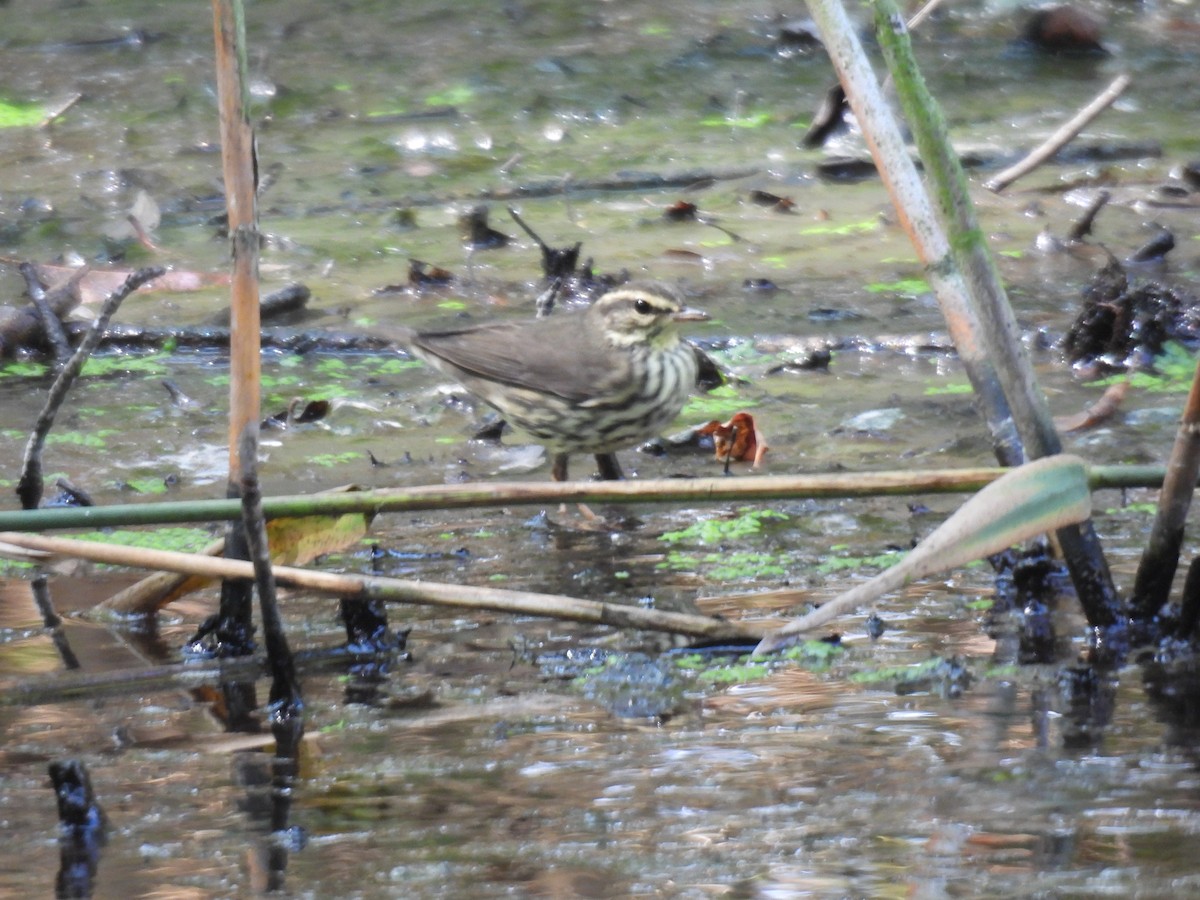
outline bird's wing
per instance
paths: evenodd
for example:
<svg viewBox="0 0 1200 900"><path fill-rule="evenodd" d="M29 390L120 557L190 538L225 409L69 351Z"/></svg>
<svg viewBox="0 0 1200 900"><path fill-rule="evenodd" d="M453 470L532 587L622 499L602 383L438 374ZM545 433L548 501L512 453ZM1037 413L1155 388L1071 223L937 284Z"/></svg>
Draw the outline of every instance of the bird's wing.
<svg viewBox="0 0 1200 900"><path fill-rule="evenodd" d="M414 348L437 358L469 375L528 389L552 393L573 402L581 402L605 390L610 383L620 383L627 363L624 354L610 355L598 341L581 341L574 331L587 328L582 315L561 315L533 322L489 324L462 329L419 333L411 342Z"/></svg>

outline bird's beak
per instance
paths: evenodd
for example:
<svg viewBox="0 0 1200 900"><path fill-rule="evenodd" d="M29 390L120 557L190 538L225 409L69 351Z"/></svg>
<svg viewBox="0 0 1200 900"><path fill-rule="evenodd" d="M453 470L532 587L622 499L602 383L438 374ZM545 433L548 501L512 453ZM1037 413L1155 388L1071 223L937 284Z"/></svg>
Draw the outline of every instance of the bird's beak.
<svg viewBox="0 0 1200 900"><path fill-rule="evenodd" d="M707 321L712 317L706 312L699 309L688 307L683 307L672 316L674 322L702 322Z"/></svg>

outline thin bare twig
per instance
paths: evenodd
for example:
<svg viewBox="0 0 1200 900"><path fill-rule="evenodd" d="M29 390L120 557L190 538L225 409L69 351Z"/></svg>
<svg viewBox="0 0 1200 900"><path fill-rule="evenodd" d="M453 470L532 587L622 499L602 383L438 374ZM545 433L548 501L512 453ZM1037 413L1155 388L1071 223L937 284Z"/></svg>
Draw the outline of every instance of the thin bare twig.
<svg viewBox="0 0 1200 900"><path fill-rule="evenodd" d="M62 620L55 610L51 599L48 578L44 571L39 571L31 583L31 592L36 606L43 619L43 624L50 636L66 669L75 670L80 668L80 663L73 651L62 625Z"/></svg>
<svg viewBox="0 0 1200 900"><path fill-rule="evenodd" d="M43 319L34 303L20 310L16 317L6 317L0 329L0 356L6 356L36 340L43 331ZM45 290L45 302L60 321L80 303L79 292L81 282L90 269L86 265L74 270L66 278ZM35 272L35 279L39 285L43 283L41 275ZM22 264L17 260L5 260L11 264Z"/></svg>
<svg viewBox="0 0 1200 900"><path fill-rule="evenodd" d="M1123 73L1073 117L1056 131L1042 144L1017 163L1001 172L985 183L987 189L999 193L1020 178L1037 168L1073 139L1095 118L1121 95L1131 83L1131 77Z"/></svg>
<svg viewBox="0 0 1200 900"><path fill-rule="evenodd" d="M935 12L942 4L945 0L928 0L928 2L909 19L907 23L907 27L910 31L914 30Z"/></svg>
<svg viewBox="0 0 1200 900"><path fill-rule="evenodd" d="M1107 204L1111 197L1110 193L1106 190L1100 190L1096 196L1080 218L1072 227L1067 236L1067 240L1073 243L1077 243L1090 234L1095 220L1102 208Z"/></svg>
<svg viewBox="0 0 1200 900"><path fill-rule="evenodd" d="M47 109L44 118L37 124L39 129L46 128L63 115L79 101L82 97L82 93L76 93L71 95L53 107Z"/></svg>
<svg viewBox="0 0 1200 900"><path fill-rule="evenodd" d="M109 321L125 298L144 284L162 275L165 270L160 267L148 267L131 274L120 287L106 298L100 313L74 354L60 372L49 392L44 406L35 424L25 450L17 493L24 509L35 509L41 500L43 484L41 458L46 438L62 403L103 333Z"/></svg>

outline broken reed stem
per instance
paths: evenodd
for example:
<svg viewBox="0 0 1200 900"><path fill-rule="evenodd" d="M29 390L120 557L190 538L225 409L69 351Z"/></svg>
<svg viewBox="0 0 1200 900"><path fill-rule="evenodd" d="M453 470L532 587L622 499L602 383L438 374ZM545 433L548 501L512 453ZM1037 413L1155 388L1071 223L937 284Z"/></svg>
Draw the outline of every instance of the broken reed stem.
<svg viewBox="0 0 1200 900"><path fill-rule="evenodd" d="M759 640L768 628L764 626L730 622L698 615L654 610L556 595L370 576L338 574L277 565L271 570L278 583L337 596L384 600L459 609L484 610L679 634L715 640ZM0 542L68 557L139 568L155 569L229 580L247 580L255 578L254 565L245 561L174 552L9 532L0 534Z"/></svg>
<svg viewBox="0 0 1200 900"><path fill-rule="evenodd" d="M220 133L228 228L232 254L229 445L229 482L232 490L240 471L237 445L245 427L260 419L260 323L258 275L259 243L257 212L257 169L254 153L254 134L249 119L249 97L244 12L241 0L212 0Z"/></svg>
<svg viewBox="0 0 1200 900"><path fill-rule="evenodd" d="M1167 467L1166 474L1149 540L1138 568L1131 602L1135 619L1149 622L1167 601L1179 560L1186 522L1200 467L1200 362L1198 362Z"/></svg>
<svg viewBox="0 0 1200 900"><path fill-rule="evenodd" d="M661 479L621 482L499 482L426 486L263 498L263 509L268 520L318 515L373 514L502 506L543 505L569 503L689 503L751 502L790 499L821 499L976 492L1008 470L995 467L919 471L894 471L801 475L776 475L741 478ZM0 530L35 532L58 530L236 520L241 514L240 501L214 499L0 512ZM1089 466L1088 477L1091 490L1160 487L1167 471L1159 465Z"/></svg>

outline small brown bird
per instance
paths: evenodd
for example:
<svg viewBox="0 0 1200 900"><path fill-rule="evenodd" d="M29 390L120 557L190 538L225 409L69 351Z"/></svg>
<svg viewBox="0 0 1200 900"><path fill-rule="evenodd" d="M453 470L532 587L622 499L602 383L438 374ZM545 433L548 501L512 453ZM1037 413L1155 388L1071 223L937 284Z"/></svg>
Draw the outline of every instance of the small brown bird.
<svg viewBox="0 0 1200 900"><path fill-rule="evenodd" d="M697 351L679 337L675 321L706 318L703 314L685 308L679 296L664 284L645 282L627 284L606 293L584 312L560 314L541 319L487 324L450 330L405 332L398 340L409 352L455 380L544 445L553 456L552 478L566 481L569 453L611 454L656 436L677 417L697 381Z"/></svg>

